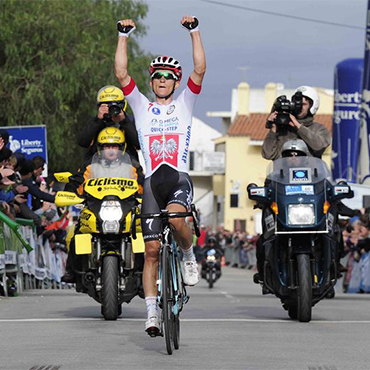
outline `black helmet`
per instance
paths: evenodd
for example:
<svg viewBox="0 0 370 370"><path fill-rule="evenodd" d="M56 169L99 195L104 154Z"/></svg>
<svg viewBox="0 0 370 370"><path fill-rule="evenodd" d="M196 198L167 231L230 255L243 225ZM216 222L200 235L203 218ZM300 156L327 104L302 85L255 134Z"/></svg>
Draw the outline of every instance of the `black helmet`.
<svg viewBox="0 0 370 370"><path fill-rule="evenodd" d="M215 245L217 242L217 241L216 237L212 236L211 235L208 239L208 244L214 243Z"/></svg>

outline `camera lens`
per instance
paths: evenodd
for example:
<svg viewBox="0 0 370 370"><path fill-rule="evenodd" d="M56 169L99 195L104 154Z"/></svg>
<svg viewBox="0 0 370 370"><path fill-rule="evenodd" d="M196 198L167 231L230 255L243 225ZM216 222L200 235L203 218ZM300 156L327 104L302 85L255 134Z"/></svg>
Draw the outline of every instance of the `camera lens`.
<svg viewBox="0 0 370 370"><path fill-rule="evenodd" d="M121 107L117 104L113 104L109 106L109 112L110 116L115 116L119 115L121 111Z"/></svg>

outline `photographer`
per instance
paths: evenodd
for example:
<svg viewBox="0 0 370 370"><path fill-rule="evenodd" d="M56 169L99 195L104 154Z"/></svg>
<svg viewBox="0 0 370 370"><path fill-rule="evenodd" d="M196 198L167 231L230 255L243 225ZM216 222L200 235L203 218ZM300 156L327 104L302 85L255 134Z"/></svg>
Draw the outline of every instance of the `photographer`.
<svg viewBox="0 0 370 370"><path fill-rule="evenodd" d="M97 151L97 139L100 132L108 126L112 126L118 128L124 132L127 144L127 152L138 161L139 161L137 152L140 148L137 131L136 130L133 116L126 115L127 102L124 97L122 90L117 87L111 85L107 85L100 89L97 95L98 114L87 122L78 137L78 143L81 147L88 148L88 150L85 155L85 162L90 163L92 157Z"/></svg>
<svg viewBox="0 0 370 370"><path fill-rule="evenodd" d="M270 160L274 160L281 157L281 150L285 142L292 139L301 139L306 143L311 154L320 159L326 148L331 144L331 136L329 131L320 123L314 121L314 116L318 110L320 105L319 96L316 90L311 87L306 86L302 86L296 89L291 102L284 96L278 97L275 102L272 111L267 120L266 127L271 129L263 141L262 154L263 158Z"/></svg>

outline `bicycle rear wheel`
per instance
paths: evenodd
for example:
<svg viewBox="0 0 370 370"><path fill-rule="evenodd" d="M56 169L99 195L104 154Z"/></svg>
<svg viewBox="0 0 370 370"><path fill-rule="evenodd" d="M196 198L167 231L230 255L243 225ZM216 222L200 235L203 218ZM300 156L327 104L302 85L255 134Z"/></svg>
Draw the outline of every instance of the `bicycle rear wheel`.
<svg viewBox="0 0 370 370"><path fill-rule="evenodd" d="M170 253L168 245L164 245L162 249L161 263L162 265L162 313L164 329L164 333L166 344L167 353L170 355L172 354L174 345L173 341L174 325L174 317L172 308L174 300L173 282L172 277L172 272L170 260Z"/></svg>

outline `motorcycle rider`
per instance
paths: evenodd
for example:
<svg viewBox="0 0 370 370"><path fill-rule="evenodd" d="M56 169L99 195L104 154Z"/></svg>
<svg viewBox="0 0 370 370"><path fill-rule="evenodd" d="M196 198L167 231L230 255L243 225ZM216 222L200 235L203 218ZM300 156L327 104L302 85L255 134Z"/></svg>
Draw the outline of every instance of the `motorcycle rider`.
<svg viewBox="0 0 370 370"><path fill-rule="evenodd" d="M135 162L135 158L130 158L132 163L131 172L129 173L125 173L125 169L127 169L127 163L123 154L125 153L127 146L124 133L120 129L113 127L107 127L99 133L97 141L97 147L100 160L107 162L102 166L100 162L95 162L92 164L87 164L74 175L70 177L68 182L65 187L65 191L74 192L82 196L83 191L83 185L91 176L92 171L95 176L93 177L105 177L104 169L108 165L117 173L117 177L129 177L127 178L137 177L137 169L141 165L137 162ZM72 238L68 255L65 273L62 278L62 281L68 283L76 283L76 275L72 268L77 265L74 247L74 238ZM75 231L78 232L79 226L77 223Z"/></svg>
<svg viewBox="0 0 370 370"><path fill-rule="evenodd" d="M216 263L216 275L218 279L221 275L221 257L225 255L222 249L219 245L215 236L210 236L208 239L206 244L202 250L202 255L203 253L204 257L202 261L202 268L201 272L202 278L206 278L207 259L207 252L213 250L215 250L215 254L217 262Z"/></svg>
<svg viewBox="0 0 370 370"><path fill-rule="evenodd" d="M325 126L320 123L314 121L314 116L317 112L320 105L320 101L318 93L314 88L307 86L301 86L296 89L295 93L302 92L302 110L295 116L289 113L290 121L287 128L278 128L275 121L278 113L275 108L275 102L272 108L272 113L268 116L267 121L270 124L271 128L264 140L262 148L262 157L269 160L274 160L281 157L282 149L285 142L292 139L300 139L304 141L308 148L311 154L315 157L321 158L325 150L331 143L331 137L330 133Z"/></svg>
<svg viewBox="0 0 370 370"><path fill-rule="evenodd" d="M198 20L190 15L182 18L181 23L190 33L192 44L194 69L189 79L186 87L175 101L172 95L179 86L182 75L181 65L175 58L167 56L159 56L152 61L150 67L150 85L156 97L155 102L150 102L138 89L134 81L128 74L127 45L129 36L135 29L135 22L130 19L121 20L118 24L119 34L115 62L115 72L128 102L133 110L141 148L145 159L146 167L142 213L153 213L165 208L171 212L183 212L190 208L193 195L193 188L191 179L188 174L187 166L191 131L192 112L196 99L199 94L206 67L205 55L198 26ZM156 284L160 243L159 243L161 224L160 220L146 220L142 225L145 244L145 261L143 277L148 320L145 324L145 329L149 334L155 332L160 335L161 326L157 300L157 288ZM187 285L196 285L199 281L199 274L191 240L191 231L184 219L180 218L170 221L174 227L174 235L182 250L184 258L184 280Z"/></svg>
<svg viewBox="0 0 370 370"><path fill-rule="evenodd" d="M314 116L318 111L320 104L320 99L316 90L309 86L300 86L295 90L295 94L298 92L302 93L302 109L296 116L289 114L290 120L287 127L277 127L276 120L278 113L275 106L275 101L270 114L267 119L267 127L271 127L263 142L262 151L263 158L270 160L274 160L282 156L284 144L294 139L301 139L305 145L306 149L300 142L298 153L303 156L306 151L313 156L320 158L326 149L331 143L331 135L324 125L314 121ZM257 268L259 272L254 275L254 282L259 283L262 281L263 261L262 257L264 253L263 248L263 232L257 242L257 247L256 251L257 257ZM287 156L289 151L289 143L285 148Z"/></svg>

